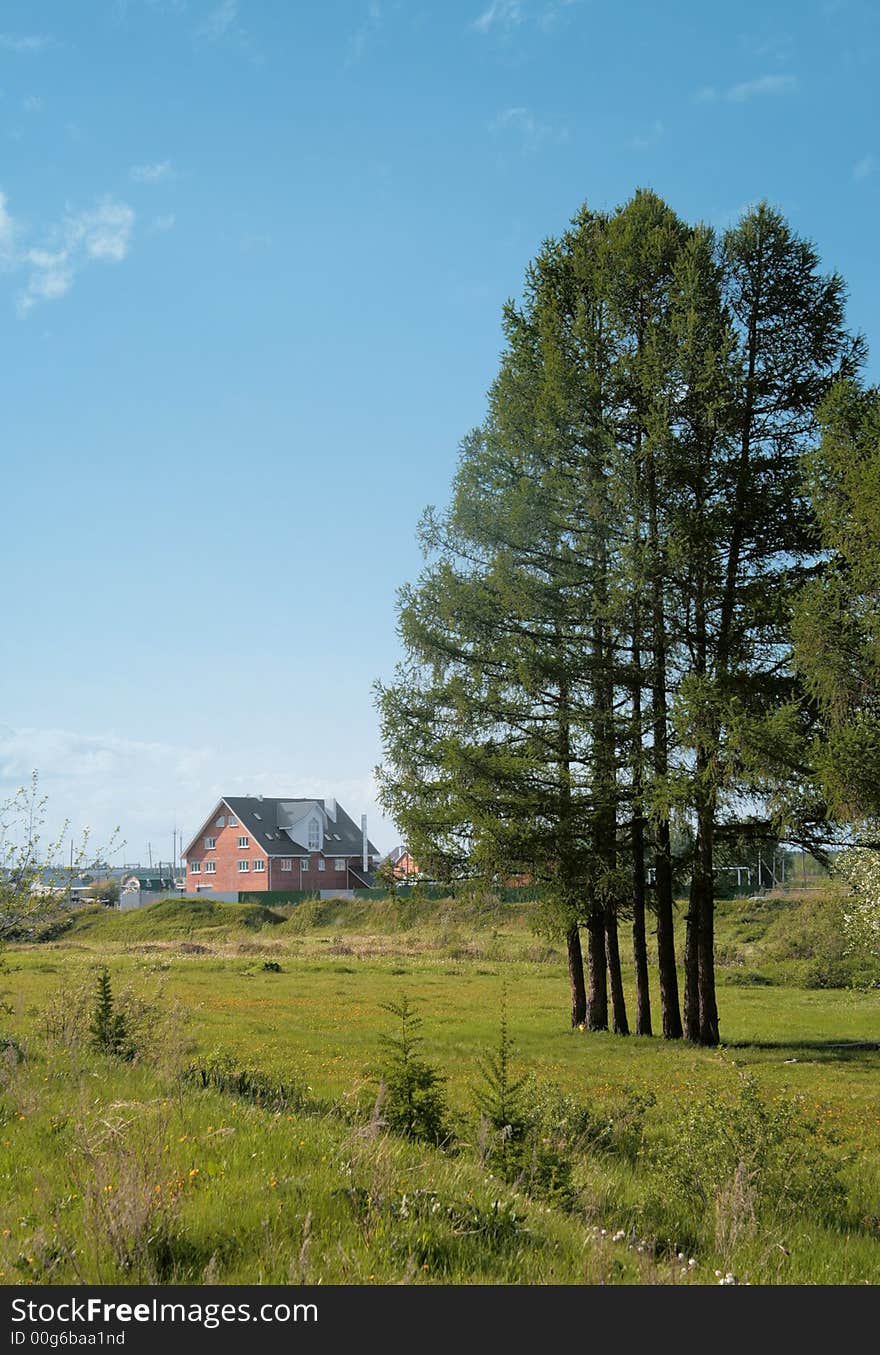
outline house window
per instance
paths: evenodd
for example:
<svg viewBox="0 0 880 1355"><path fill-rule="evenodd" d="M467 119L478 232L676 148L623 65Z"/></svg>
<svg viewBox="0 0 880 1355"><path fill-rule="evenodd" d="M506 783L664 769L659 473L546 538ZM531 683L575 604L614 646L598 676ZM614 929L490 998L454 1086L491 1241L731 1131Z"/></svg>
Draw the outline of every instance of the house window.
<svg viewBox="0 0 880 1355"><path fill-rule="evenodd" d="M246 836L240 836L238 839L238 847L243 850L247 849L249 845L249 838Z"/></svg>
<svg viewBox="0 0 880 1355"><path fill-rule="evenodd" d="M311 851L320 849L320 826L317 820L313 820L309 822L308 835L308 845Z"/></svg>
<svg viewBox="0 0 880 1355"><path fill-rule="evenodd" d="M337 858L335 861L335 870L338 872L344 871L346 867L345 859Z"/></svg>
<svg viewBox="0 0 880 1355"><path fill-rule="evenodd" d="M238 865L238 869L240 873L244 873L249 871L249 862L246 860L239 860Z"/></svg>
<svg viewBox="0 0 880 1355"><path fill-rule="evenodd" d="M208 860L205 864L205 869L206 873L216 873L216 862L213 860Z"/></svg>
<svg viewBox="0 0 880 1355"><path fill-rule="evenodd" d="M265 861L262 859L255 859L253 865L254 871L259 873L260 872L265 872Z"/></svg>
<svg viewBox="0 0 880 1355"><path fill-rule="evenodd" d="M216 848L216 839L213 837L205 837L205 850L212 850Z"/></svg>
<svg viewBox="0 0 880 1355"><path fill-rule="evenodd" d="M308 871L309 867L309 862L308 858L301 859L301 870L304 872Z"/></svg>
<svg viewBox="0 0 880 1355"><path fill-rule="evenodd" d="M292 859L281 859L281 871L288 872L292 870Z"/></svg>
<svg viewBox="0 0 880 1355"><path fill-rule="evenodd" d="M225 815L220 815L215 822L215 827L221 828L225 826Z"/></svg>
<svg viewBox="0 0 880 1355"><path fill-rule="evenodd" d="M189 863L189 868L191 873L196 874L200 873L201 869L201 861L193 861Z"/></svg>
<svg viewBox="0 0 880 1355"><path fill-rule="evenodd" d="M319 859L317 864L319 871L324 871L326 864L323 857Z"/></svg>
<svg viewBox="0 0 880 1355"><path fill-rule="evenodd" d="M227 821L229 826L237 826L238 820L231 814L230 814Z"/></svg>

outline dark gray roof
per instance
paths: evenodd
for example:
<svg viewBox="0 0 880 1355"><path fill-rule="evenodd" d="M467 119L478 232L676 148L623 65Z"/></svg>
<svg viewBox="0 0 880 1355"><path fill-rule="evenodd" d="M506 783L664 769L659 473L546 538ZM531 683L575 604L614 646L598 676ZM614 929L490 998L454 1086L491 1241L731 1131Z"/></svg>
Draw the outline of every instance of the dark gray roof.
<svg viewBox="0 0 880 1355"><path fill-rule="evenodd" d="M293 842L289 836L279 828L279 823L290 823L290 806L301 806L304 815L309 806L317 804L326 811L325 801L316 797L305 798L293 797L223 797L223 801L252 839L270 856L288 857L305 854L307 849ZM322 854L326 857L362 857L362 830L341 807L337 800L335 821L328 818ZM370 856L379 855L375 846L369 839L367 849Z"/></svg>

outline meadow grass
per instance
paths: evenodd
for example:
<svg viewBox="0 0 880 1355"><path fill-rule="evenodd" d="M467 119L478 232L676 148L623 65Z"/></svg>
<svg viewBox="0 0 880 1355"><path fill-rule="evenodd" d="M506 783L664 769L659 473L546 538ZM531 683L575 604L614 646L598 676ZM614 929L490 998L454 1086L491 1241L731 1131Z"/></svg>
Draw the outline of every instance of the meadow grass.
<svg viewBox="0 0 880 1355"><path fill-rule="evenodd" d="M304 906L269 915L258 907L172 901L127 915L87 909L54 941L8 949L0 981L10 1042L4 1053L0 1174L6 1205L0 1242L1 1282L322 1283L718 1283L717 1271L749 1283L872 1283L880 1278L880 992L782 986L780 962L760 948L792 901L723 905L719 919L721 1050L570 1030L563 951L530 930L531 907L477 900L435 904L396 901ZM423 1019L421 1055L444 1075L452 1137L444 1150L387 1134L377 1104L389 1003L409 996ZM538 1179L501 1180L492 1171L474 1101L479 1059L497 1045L503 993L517 1076L529 1076L535 1161L553 1158L570 1184L563 1195L541 1187ZM102 966L139 1024L140 1056L128 1063L92 1052L83 1020ZM203 1074L220 1058L248 1075L212 1081ZM760 983L736 982L743 972L759 972ZM275 1100L258 1089L286 1088Z"/></svg>

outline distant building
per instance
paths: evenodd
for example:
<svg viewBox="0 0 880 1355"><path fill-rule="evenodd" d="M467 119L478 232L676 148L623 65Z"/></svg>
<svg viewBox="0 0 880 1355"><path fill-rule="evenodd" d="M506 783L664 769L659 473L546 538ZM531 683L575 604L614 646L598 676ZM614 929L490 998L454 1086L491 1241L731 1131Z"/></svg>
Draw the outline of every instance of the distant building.
<svg viewBox="0 0 880 1355"><path fill-rule="evenodd" d="M185 849L186 892L334 891L369 887L373 881L373 868L379 858L375 847L367 836L365 815L360 828L334 799L276 798L255 796L222 798Z"/></svg>
<svg viewBox="0 0 880 1355"><path fill-rule="evenodd" d="M399 845L386 855L382 860L389 863L396 878L405 881L419 876L419 869L408 848L403 845Z"/></svg>

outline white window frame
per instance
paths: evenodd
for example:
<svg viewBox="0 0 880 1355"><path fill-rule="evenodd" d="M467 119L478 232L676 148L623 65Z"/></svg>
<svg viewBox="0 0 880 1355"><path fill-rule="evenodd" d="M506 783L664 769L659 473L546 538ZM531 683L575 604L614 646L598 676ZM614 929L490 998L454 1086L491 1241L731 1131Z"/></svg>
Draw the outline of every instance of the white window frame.
<svg viewBox="0 0 880 1355"><path fill-rule="evenodd" d="M204 840L206 850L214 850L216 847L216 837L206 837Z"/></svg>
<svg viewBox="0 0 880 1355"><path fill-rule="evenodd" d="M205 864L205 873L216 873L216 862L213 860L208 860Z"/></svg>
<svg viewBox="0 0 880 1355"><path fill-rule="evenodd" d="M338 873L346 870L346 862L344 858L335 858L335 869Z"/></svg>
<svg viewBox="0 0 880 1355"><path fill-rule="evenodd" d="M292 869L292 857L287 859L281 859L281 863L280 868L282 872L290 872Z"/></svg>
<svg viewBox="0 0 880 1355"><path fill-rule="evenodd" d="M249 872L249 860L238 860L238 869L239 873L245 873Z"/></svg>
<svg viewBox="0 0 880 1355"><path fill-rule="evenodd" d="M240 836L238 839L238 846L239 850L244 850L248 849L249 845L249 837L245 836Z"/></svg>
<svg viewBox="0 0 880 1355"><path fill-rule="evenodd" d="M308 823L308 846L310 850L319 850L321 843L321 828L318 820L314 819Z"/></svg>
<svg viewBox="0 0 880 1355"><path fill-rule="evenodd" d="M235 816L229 814L227 822L230 827L238 826L238 822Z"/></svg>
<svg viewBox="0 0 880 1355"><path fill-rule="evenodd" d="M309 869L310 863L308 858L303 858L301 861L301 871L306 873Z"/></svg>
<svg viewBox="0 0 880 1355"><path fill-rule="evenodd" d="M193 861L189 863L189 869L191 874L197 874L201 873L201 861Z"/></svg>
<svg viewBox="0 0 880 1355"><path fill-rule="evenodd" d="M318 860L317 865L319 871L324 871L326 868L326 863L324 858L320 857Z"/></svg>
<svg viewBox="0 0 880 1355"><path fill-rule="evenodd" d="M220 815L215 822L215 827L220 828L225 826L225 815Z"/></svg>
<svg viewBox="0 0 880 1355"><path fill-rule="evenodd" d="M255 858L253 862L253 869L255 873L265 873L265 860L261 858Z"/></svg>

